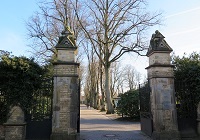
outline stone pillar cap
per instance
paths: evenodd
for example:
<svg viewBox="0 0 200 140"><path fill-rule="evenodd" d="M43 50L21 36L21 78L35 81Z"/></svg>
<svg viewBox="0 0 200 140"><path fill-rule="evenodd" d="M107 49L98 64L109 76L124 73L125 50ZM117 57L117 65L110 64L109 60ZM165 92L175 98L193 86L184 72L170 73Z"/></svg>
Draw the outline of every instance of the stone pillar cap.
<svg viewBox="0 0 200 140"><path fill-rule="evenodd" d="M24 123L24 113L22 109L18 106L14 106L14 108L13 106L9 113L10 114L8 119L6 123L9 124L13 124L20 123L18 124Z"/></svg>
<svg viewBox="0 0 200 140"><path fill-rule="evenodd" d="M153 53L155 52L159 52L163 53L161 52L169 53L173 51L173 50L168 44L165 40L164 38L165 38L157 29L153 35L152 33L152 39L151 37L149 48L146 55L149 56Z"/></svg>

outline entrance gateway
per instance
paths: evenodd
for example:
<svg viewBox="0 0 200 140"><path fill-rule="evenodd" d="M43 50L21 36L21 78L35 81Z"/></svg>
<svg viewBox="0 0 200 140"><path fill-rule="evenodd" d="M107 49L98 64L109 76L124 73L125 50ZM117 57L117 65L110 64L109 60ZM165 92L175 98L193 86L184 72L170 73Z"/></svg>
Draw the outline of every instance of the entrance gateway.
<svg viewBox="0 0 200 140"><path fill-rule="evenodd" d="M144 123L140 123L143 130L147 130L146 132L154 139L166 140L171 139L171 140L180 138L177 125L176 109L175 107L174 90L173 67L170 63L170 53L172 50L166 42L163 35L157 31L152 37L147 55L149 57L149 61L150 65L146 68L148 72L148 83L146 86L148 93L144 103L146 102L150 108L144 108L144 112L142 116L146 117L148 119L142 121L147 121L150 127L143 127ZM77 121L80 119L79 108L80 110L79 104L80 105L79 101L80 97L79 88L78 73L77 71L79 64L75 62L75 52L77 48L75 47L71 31L66 30L62 34L56 47L57 51L56 59L54 63L53 92L53 101L52 110L53 114L52 117L52 121L50 116L43 117L47 119L52 124L52 128L49 124L47 127L51 129L48 133L48 137L51 132L50 140L63 140L70 139L68 140L76 139L80 122ZM35 122L39 123L39 119ZM41 96L37 99L42 99ZM141 100L144 96L140 98ZM51 103L51 98L49 100ZM146 129L150 129L149 131Z"/></svg>

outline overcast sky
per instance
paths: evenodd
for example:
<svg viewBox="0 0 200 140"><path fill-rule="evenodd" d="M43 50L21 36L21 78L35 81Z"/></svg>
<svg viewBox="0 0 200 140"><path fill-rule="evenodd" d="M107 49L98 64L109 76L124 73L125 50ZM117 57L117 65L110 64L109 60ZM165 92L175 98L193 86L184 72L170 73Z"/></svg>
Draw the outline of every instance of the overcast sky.
<svg viewBox="0 0 200 140"><path fill-rule="evenodd" d="M189 53L195 51L200 52L200 45L198 41L200 40L200 0L148 0L148 5L149 3L148 9L151 11L159 11L163 12L163 25L152 28L150 32L148 32L149 36L149 40L151 38L151 34L155 32L155 30L159 30L165 37L165 39L168 43L173 49L176 55L183 55L184 52ZM37 0L1 0L0 9L0 50L5 50L10 52L14 55L20 56L21 55L30 56L30 54L26 51L31 49L27 47L28 41L27 42L26 32L27 34L25 23L31 15L33 15L34 11L37 11ZM128 60L129 56L125 58L124 63L129 63L135 66L137 70L144 74L147 72L144 68L148 66L148 58L135 57L130 57L131 61Z"/></svg>

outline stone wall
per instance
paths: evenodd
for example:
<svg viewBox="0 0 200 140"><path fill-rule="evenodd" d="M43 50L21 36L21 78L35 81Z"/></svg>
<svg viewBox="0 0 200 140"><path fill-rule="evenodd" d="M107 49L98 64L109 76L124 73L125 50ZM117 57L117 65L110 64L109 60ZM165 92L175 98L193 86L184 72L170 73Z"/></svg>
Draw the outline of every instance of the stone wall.
<svg viewBox="0 0 200 140"><path fill-rule="evenodd" d="M167 77L165 78L169 77L173 77L174 76L173 71L173 66L166 67L162 66L164 67L160 66L155 66L157 67L152 67L149 69L148 70L148 78L158 77L156 78L163 77Z"/></svg>
<svg viewBox="0 0 200 140"><path fill-rule="evenodd" d="M149 65L153 65L154 64L155 65L156 64L169 65L171 60L171 58L169 54L165 53L161 53L163 52L159 53L154 53L150 56L149 57Z"/></svg>
<svg viewBox="0 0 200 140"><path fill-rule="evenodd" d="M157 131L161 131L160 132L164 130L167 131L177 130L177 123L175 105L174 101L175 101L173 94L174 94L174 90L173 87L174 83L172 78L159 78L157 79L152 79L150 83L151 84L150 86L152 90L151 95L151 106L153 118L154 126L157 130Z"/></svg>
<svg viewBox="0 0 200 140"><path fill-rule="evenodd" d="M58 50L58 54L57 57L58 55L57 59L60 60L68 60L68 62L74 62L75 59L74 54L74 50L67 50L67 47L66 49L65 47L66 50Z"/></svg>
<svg viewBox="0 0 200 140"><path fill-rule="evenodd" d="M3 125L0 125L0 140L4 140L5 137L5 133L4 130L5 132L4 127Z"/></svg>
<svg viewBox="0 0 200 140"><path fill-rule="evenodd" d="M18 124L20 125L9 124L11 125L6 124L5 127L5 140L23 140L25 139L25 135L24 131L25 133L25 129L24 125Z"/></svg>
<svg viewBox="0 0 200 140"><path fill-rule="evenodd" d="M4 123L5 131L4 129L5 135L5 140L24 140L25 138L25 127L26 123L24 121L24 113L20 107L18 106L14 106L9 113L10 115L10 117L8 119L6 123Z"/></svg>
<svg viewBox="0 0 200 140"><path fill-rule="evenodd" d="M78 92L77 85L78 87L78 82L76 77L54 77L54 86L57 94L54 94L54 98L53 98L55 105L53 109L54 113L53 114L53 132L61 132L76 133L77 127L76 121L77 119L78 101L77 102L78 96Z"/></svg>
<svg viewBox="0 0 200 140"><path fill-rule="evenodd" d="M55 65L54 68L54 73L56 76L63 75L77 75L78 74L77 70L77 66L75 65Z"/></svg>

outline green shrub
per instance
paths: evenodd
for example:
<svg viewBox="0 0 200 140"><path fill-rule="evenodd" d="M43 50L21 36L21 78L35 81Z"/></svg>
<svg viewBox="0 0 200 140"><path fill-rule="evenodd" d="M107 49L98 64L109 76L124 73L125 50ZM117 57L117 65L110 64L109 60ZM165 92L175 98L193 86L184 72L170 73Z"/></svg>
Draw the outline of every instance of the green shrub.
<svg viewBox="0 0 200 140"><path fill-rule="evenodd" d="M125 116L130 117L135 119L139 119L140 115L139 114L139 94L138 90L131 90L125 93L120 95L121 98L118 103L117 109L117 113L119 114L123 114L123 116Z"/></svg>
<svg viewBox="0 0 200 140"><path fill-rule="evenodd" d="M0 125L6 122L9 109L8 110L8 106L7 106L5 101L1 101L0 99Z"/></svg>
<svg viewBox="0 0 200 140"><path fill-rule="evenodd" d="M8 116L8 113L11 106L20 105L21 108L25 111L27 111L35 101L34 96L36 96L40 93L36 91L43 89L42 85L45 77L48 76L47 69L45 66L41 66L37 63L31 58L27 58L22 56L20 57L15 56L3 55L0 54L0 123L5 123Z"/></svg>

